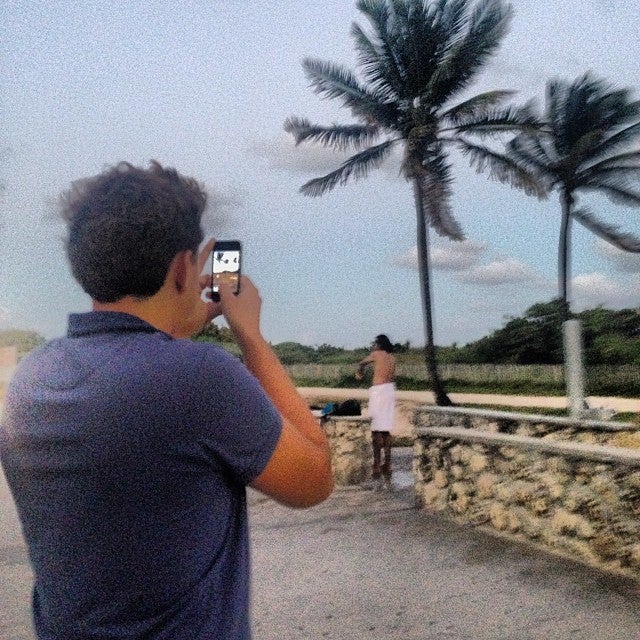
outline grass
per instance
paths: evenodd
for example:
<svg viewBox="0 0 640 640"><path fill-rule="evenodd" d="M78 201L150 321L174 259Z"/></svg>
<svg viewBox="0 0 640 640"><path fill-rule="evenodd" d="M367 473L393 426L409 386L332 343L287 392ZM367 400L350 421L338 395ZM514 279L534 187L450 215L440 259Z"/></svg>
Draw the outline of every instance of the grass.
<svg viewBox="0 0 640 640"><path fill-rule="evenodd" d="M484 393L541 396L565 396L565 384L557 366L465 365L449 365L442 368L441 375L447 391L454 393ZM632 398L640 397L640 367L586 367L586 395L610 396ZM353 367L344 365L315 365L293 365L286 368L297 386L336 388L367 388L371 382L356 380ZM399 365L397 370L396 385L398 389L423 391L431 389L425 372L415 365Z"/></svg>
<svg viewBox="0 0 640 640"><path fill-rule="evenodd" d="M538 383L525 380L496 383L486 383L457 379L449 379L445 381L447 392L472 393L492 393L521 395L560 396L565 395L564 387L555 383ZM324 377L316 377L292 376L296 386L303 387L348 388L354 388L364 389L370 387L370 381L357 381L353 374L344 374L336 378ZM419 379L398 375L395 380L397 389L409 391L430 391L430 386L425 379Z"/></svg>

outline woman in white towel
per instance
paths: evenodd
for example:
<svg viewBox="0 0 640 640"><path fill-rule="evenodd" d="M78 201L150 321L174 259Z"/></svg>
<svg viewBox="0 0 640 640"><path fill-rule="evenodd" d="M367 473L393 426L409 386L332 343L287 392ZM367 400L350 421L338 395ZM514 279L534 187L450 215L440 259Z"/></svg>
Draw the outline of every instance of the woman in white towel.
<svg viewBox="0 0 640 640"><path fill-rule="evenodd" d="M373 464L373 480L379 484L382 475L386 486L391 488L391 433L393 429L395 413L395 377L396 359L393 353L393 346L386 335L382 334L376 336L371 354L359 362L356 379L363 379L366 366L372 363L374 367L372 385L369 391L368 413L371 419L372 441L374 457ZM384 461L381 460L381 452L384 452Z"/></svg>

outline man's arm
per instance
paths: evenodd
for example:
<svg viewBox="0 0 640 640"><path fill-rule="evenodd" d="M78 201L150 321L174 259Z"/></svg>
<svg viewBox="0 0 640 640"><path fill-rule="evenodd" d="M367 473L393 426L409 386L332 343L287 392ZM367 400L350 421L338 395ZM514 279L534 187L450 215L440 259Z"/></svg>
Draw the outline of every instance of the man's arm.
<svg viewBox="0 0 640 640"><path fill-rule="evenodd" d="M270 346L261 335L259 325L261 301L257 290L248 278L243 277L240 294L234 295L227 286L221 285L220 292L222 311L242 352L245 364L256 377L283 419L281 436L270 459L262 473L252 482L252 486L280 502L292 507L310 507L322 501L333 491L333 481L329 446L325 435Z"/></svg>

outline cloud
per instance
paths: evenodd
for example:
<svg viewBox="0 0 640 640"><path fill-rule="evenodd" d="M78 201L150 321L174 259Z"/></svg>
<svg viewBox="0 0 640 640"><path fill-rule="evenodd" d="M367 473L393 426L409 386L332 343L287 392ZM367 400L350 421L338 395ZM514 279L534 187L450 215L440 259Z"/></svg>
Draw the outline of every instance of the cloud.
<svg viewBox="0 0 640 640"><path fill-rule="evenodd" d="M432 255L432 263L435 269L450 271L463 271L472 268L479 260L481 256L486 250L486 245L469 241L463 241L458 243L451 243L445 246L438 245L433 248Z"/></svg>
<svg viewBox="0 0 640 640"><path fill-rule="evenodd" d="M507 259L494 261L484 265L478 265L458 274L458 279L466 284L470 284L482 286L493 286L528 283L532 285L540 286L544 284L541 278L531 268L516 260Z"/></svg>
<svg viewBox="0 0 640 640"><path fill-rule="evenodd" d="M243 201L239 193L230 187L226 187L224 192L205 184L204 186L207 196L207 205L202 217L202 225L206 234L212 233L217 234L225 232L229 226L237 227L240 221L236 217L236 213L243 207ZM47 196L43 200L43 212L41 220L44 225L63 225L63 220L60 214L60 198Z"/></svg>
<svg viewBox="0 0 640 640"><path fill-rule="evenodd" d="M337 169L351 154L344 152L337 152L329 148L318 145L303 144L296 146L291 136L282 136L266 140L253 141L248 150L249 153L267 161L271 168L288 171L293 173L312 174L322 174Z"/></svg>
<svg viewBox="0 0 640 640"><path fill-rule="evenodd" d="M248 153L267 161L271 168L314 177L325 174L336 169L346 160L354 154L354 150L339 152L319 144L305 143L296 146L292 137L283 135L276 138L255 141L249 146ZM392 181L398 180L401 173L403 154L402 147L398 145L392 149L389 155L378 169L385 178Z"/></svg>
<svg viewBox="0 0 640 640"><path fill-rule="evenodd" d="M241 209L243 203L241 198L238 194L231 190L224 194L217 190L207 187L207 207L203 215L202 222L203 228L208 232L212 230L217 234L223 233L232 222L237 226L238 222L235 215L237 211Z"/></svg>
<svg viewBox="0 0 640 640"><path fill-rule="evenodd" d="M640 274L640 254L627 252L621 250L602 240L598 240L596 244L596 252L612 264L616 270L625 273L635 273Z"/></svg>
<svg viewBox="0 0 640 640"><path fill-rule="evenodd" d="M392 149L389 155L385 159L380 168L382 175L389 180L396 181L400 178L402 178L402 165L404 154L404 149L401 144L397 144Z"/></svg>
<svg viewBox="0 0 640 640"><path fill-rule="evenodd" d="M488 83L500 85L500 88L504 88L521 85L538 88L543 88L548 77L542 70L534 68L534 66L527 62L516 62L512 59L503 56L497 57L490 62L486 69Z"/></svg>
<svg viewBox="0 0 640 640"><path fill-rule="evenodd" d="M413 248L403 255L399 256L394 259L393 263L398 266L404 267L416 270L418 269L418 264L417 247L413 247Z"/></svg>
<svg viewBox="0 0 640 640"><path fill-rule="evenodd" d="M612 279L600 273L592 273L577 275L572 281L571 297L576 311L593 308L600 305L610 308L635 308L639 306L640 274L633 274L623 283Z"/></svg>
<svg viewBox="0 0 640 640"><path fill-rule="evenodd" d="M465 284L490 287L496 286L527 283L533 286L545 288L549 285L545 280L526 265L516 260L508 259L495 260L486 264L477 264L486 250L486 245L471 241L464 241L442 245L436 245L431 251L431 264L433 269L452 273L457 280ZM417 252L417 248L413 247L409 252L393 261L396 265L418 270Z"/></svg>
<svg viewBox="0 0 640 640"><path fill-rule="evenodd" d="M486 249L485 245L471 241L465 241L461 242L451 243L447 245L437 245L432 248L431 253L431 265L433 269L447 271L458 272L470 269L474 265L476 264ZM397 258L394 262L397 265L417 270L418 266L417 247L414 247L404 255Z"/></svg>

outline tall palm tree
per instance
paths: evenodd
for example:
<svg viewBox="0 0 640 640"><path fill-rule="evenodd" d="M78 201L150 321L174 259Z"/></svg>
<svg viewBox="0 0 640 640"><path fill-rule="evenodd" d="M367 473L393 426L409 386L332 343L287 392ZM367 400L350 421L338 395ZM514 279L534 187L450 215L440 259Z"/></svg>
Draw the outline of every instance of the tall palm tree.
<svg viewBox="0 0 640 640"><path fill-rule="evenodd" d="M379 166L396 146L403 148L402 174L412 184L417 216L417 245L425 337L425 359L437 405L452 405L438 374L434 342L428 228L433 227L437 233L453 240L464 240L464 235L451 210L452 172L447 150L456 146L471 155L479 170L489 166L493 176L537 195L541 194L539 184L507 158L471 141L470 134L485 136L530 124L529 112L501 106L512 93L507 91L485 92L452 105L470 85L484 65L496 51L507 29L511 16L511 8L501 0L362 0L356 6L369 22L369 33L355 22L352 27L362 80L343 66L310 58L303 60L303 66L314 90L324 98L339 98L357 120L356 124L323 126L311 124L306 118L290 117L285 123L285 130L293 134L297 144L303 141L316 142L341 151L355 151L338 169L302 185L301 193L317 197L339 185L366 177L371 169Z"/></svg>
<svg viewBox="0 0 640 640"><path fill-rule="evenodd" d="M564 308L564 319L569 316L569 301L571 222L575 220L611 244L625 251L640 252L640 238L619 231L618 227L603 222L585 208L576 208L577 192L595 191L604 194L614 202L636 207L640 206L640 101L633 101L628 90L617 90L588 73L571 82L555 80L547 82L543 126L536 131L523 132L514 138L507 147L508 153L520 167L536 174L547 189L556 189L559 193L561 208L561 223L558 252L558 292Z"/></svg>

